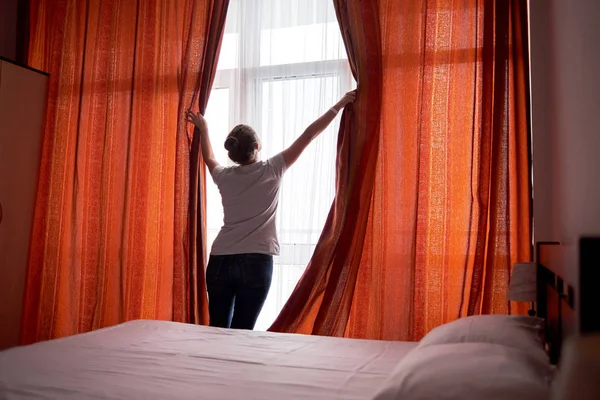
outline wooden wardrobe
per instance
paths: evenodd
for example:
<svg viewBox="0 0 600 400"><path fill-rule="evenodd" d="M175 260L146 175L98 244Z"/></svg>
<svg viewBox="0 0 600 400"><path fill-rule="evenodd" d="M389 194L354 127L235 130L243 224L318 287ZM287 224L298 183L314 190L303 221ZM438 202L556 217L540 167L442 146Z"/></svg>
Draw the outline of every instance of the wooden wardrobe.
<svg viewBox="0 0 600 400"><path fill-rule="evenodd" d="M46 107L48 74L15 64L0 57L0 350L19 344L22 308L36 193L37 189L42 143L44 115Z"/></svg>

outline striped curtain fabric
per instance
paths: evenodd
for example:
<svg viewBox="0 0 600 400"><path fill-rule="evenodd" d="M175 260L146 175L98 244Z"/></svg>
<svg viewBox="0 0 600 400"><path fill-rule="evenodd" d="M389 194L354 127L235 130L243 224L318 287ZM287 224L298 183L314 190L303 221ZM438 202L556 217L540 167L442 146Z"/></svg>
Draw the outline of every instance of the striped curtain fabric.
<svg viewBox="0 0 600 400"><path fill-rule="evenodd" d="M24 307L22 338L24 344L88 331L139 318L202 322L206 300L194 295L195 264L189 259L196 247L189 242L190 154L193 135L187 128L183 118L185 109L197 104L197 98L208 94L223 28L226 2L202 0L109 0L97 1L75 0L30 0L29 65L51 73L43 150Z"/></svg>
<svg viewBox="0 0 600 400"><path fill-rule="evenodd" d="M525 313L527 305L508 304L506 296L512 263L531 259L531 180L529 134L526 2L521 0L500 1L488 0L449 1L335 0L336 11L358 87L358 98L353 108L345 111L339 134L336 197L320 241L306 271L271 330L275 331L389 340L419 340L432 328L463 316L486 313Z"/></svg>

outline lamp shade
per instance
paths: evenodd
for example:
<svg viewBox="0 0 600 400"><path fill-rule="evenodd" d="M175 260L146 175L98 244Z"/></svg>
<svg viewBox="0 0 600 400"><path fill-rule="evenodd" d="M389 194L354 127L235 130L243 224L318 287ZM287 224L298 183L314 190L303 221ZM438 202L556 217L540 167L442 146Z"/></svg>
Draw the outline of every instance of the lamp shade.
<svg viewBox="0 0 600 400"><path fill-rule="evenodd" d="M537 268L536 263L516 263L513 268L510 280L508 292L508 300L522 302L535 302L537 294Z"/></svg>
<svg viewBox="0 0 600 400"><path fill-rule="evenodd" d="M600 399L600 335L596 334L591 336L574 337L566 342L562 352L558 370L558 374L555 379L552 390L552 400L585 400Z"/></svg>

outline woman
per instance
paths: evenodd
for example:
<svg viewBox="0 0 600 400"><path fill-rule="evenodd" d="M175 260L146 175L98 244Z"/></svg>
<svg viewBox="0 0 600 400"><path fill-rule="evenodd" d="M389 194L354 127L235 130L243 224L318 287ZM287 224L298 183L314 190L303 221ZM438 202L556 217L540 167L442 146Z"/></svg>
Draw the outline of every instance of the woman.
<svg viewBox="0 0 600 400"><path fill-rule="evenodd" d="M209 303L210 326L240 329L253 329L270 288L273 269L273 256L280 254L276 230L276 215L280 182L285 171L291 167L311 141L319 135L334 119L339 111L357 98L354 90L346 94L339 102L309 126L292 145L281 153L266 161L260 161L258 154L261 149L261 143L255 131L247 125L238 125L229 134L225 142L229 158L238 165L231 167L223 167L215 160L205 119L188 109L185 120L192 123L199 129L203 157L213 179L221 194L224 213L224 224L213 244L206 274Z"/></svg>

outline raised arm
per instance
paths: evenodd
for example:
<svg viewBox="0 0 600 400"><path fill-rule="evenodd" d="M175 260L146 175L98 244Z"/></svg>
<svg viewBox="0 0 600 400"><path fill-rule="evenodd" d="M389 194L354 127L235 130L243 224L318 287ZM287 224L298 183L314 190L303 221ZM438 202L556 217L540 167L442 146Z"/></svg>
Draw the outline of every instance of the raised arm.
<svg viewBox="0 0 600 400"><path fill-rule="evenodd" d="M215 167L216 168L219 164L216 160L213 152L208 131L208 127L206 121L204 117L198 113L195 113L190 110L186 110L186 121L194 124L198 129L200 133L200 139L201 147L203 158L211 174Z"/></svg>
<svg viewBox="0 0 600 400"><path fill-rule="evenodd" d="M345 94L340 101L310 125L306 129L287 149L282 152L287 169L288 168L295 163L295 162L310 143L315 138L329 126L329 124L333 121L340 110L348 104L353 102L356 98L356 91L352 91Z"/></svg>

